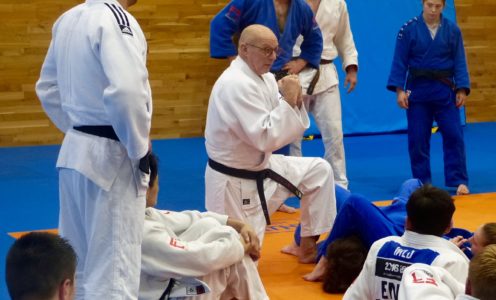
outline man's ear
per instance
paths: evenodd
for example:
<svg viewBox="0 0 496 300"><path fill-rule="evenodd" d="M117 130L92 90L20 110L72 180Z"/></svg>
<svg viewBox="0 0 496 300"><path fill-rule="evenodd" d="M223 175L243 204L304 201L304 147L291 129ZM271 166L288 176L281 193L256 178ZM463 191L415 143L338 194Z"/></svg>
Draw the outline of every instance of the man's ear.
<svg viewBox="0 0 496 300"><path fill-rule="evenodd" d="M59 288L58 299L61 300L72 300L74 295L74 281L70 279L66 279L60 284Z"/></svg>

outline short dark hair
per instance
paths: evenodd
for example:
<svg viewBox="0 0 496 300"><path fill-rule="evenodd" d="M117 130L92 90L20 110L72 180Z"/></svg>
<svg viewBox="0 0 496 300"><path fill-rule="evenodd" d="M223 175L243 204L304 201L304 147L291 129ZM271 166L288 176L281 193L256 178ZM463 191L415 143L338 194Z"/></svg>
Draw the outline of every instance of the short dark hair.
<svg viewBox="0 0 496 300"><path fill-rule="evenodd" d="M494 299L496 292L496 245L488 245L477 255L472 259L470 263L468 279L471 285L472 296L473 296L481 300L489 300Z"/></svg>
<svg viewBox="0 0 496 300"><path fill-rule="evenodd" d="M485 244L484 246L494 244L496 244L496 223L492 222L491 223L487 223L483 225L482 230L482 232L484 236L484 240Z"/></svg>
<svg viewBox="0 0 496 300"><path fill-rule="evenodd" d="M156 153L151 152L149 156L150 175L149 184L150 189L153 185L158 175L158 157L154 154Z"/></svg>
<svg viewBox="0 0 496 300"><path fill-rule="evenodd" d="M454 200L447 191L438 188L431 185L424 185L413 192L408 201L406 207L408 219L410 222L411 226L410 230L422 234L442 236L447 228L450 226L455 209Z"/></svg>
<svg viewBox="0 0 496 300"><path fill-rule="evenodd" d="M54 296L60 284L66 279L73 280L77 261L77 257L69 242L58 235L45 232L31 232L19 238L11 247L7 255L6 264L6 281L9 293L13 300L20 300L28 298L43 299L48 299Z"/></svg>
<svg viewBox="0 0 496 300"><path fill-rule="evenodd" d="M326 257L328 261L323 279L323 290L327 293L343 293L347 289L360 273L367 255L367 250L361 241L357 236L354 235L349 237L338 239L330 243L327 249Z"/></svg>

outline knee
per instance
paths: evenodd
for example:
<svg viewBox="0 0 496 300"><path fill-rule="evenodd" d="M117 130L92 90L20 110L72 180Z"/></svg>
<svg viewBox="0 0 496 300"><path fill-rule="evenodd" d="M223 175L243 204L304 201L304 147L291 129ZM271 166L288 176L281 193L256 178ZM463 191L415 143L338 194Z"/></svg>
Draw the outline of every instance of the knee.
<svg viewBox="0 0 496 300"><path fill-rule="evenodd" d="M213 228L218 227L221 225L216 219L209 217L205 218L203 218L195 222L194 226L200 228L205 232Z"/></svg>
<svg viewBox="0 0 496 300"><path fill-rule="evenodd" d="M315 169L324 176L328 176L332 178L333 178L333 171L331 166L328 161L327 161L322 158L317 158L317 163L316 161Z"/></svg>

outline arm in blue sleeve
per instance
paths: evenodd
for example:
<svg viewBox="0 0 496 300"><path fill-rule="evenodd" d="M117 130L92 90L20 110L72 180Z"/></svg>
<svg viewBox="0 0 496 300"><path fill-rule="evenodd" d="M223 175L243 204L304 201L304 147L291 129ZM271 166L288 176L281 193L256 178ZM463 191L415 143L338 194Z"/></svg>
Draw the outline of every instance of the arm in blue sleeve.
<svg viewBox="0 0 496 300"><path fill-rule="evenodd" d="M302 15L305 19L304 21L305 25L303 29L302 35L304 39L300 47L301 51L300 58L304 59L310 65L315 68L319 68L321 56L323 48L323 43L322 34L320 29L313 15L313 13L308 5L302 13Z"/></svg>
<svg viewBox="0 0 496 300"><path fill-rule="evenodd" d="M397 36L397 40L390 73L387 85L387 89L391 91L396 92L396 87L404 88L405 84L406 76L408 69L408 57L410 46L410 36L408 32L404 26L400 30Z"/></svg>
<svg viewBox="0 0 496 300"><path fill-rule="evenodd" d="M462 36L460 30L456 28L455 42L453 46L454 48L454 77L456 88L456 90L461 89L465 89L468 96L470 92L470 82L466 59L465 50L463 45L463 41Z"/></svg>
<svg viewBox="0 0 496 300"><path fill-rule="evenodd" d="M224 58L237 55L237 49L233 42L232 38L234 34L240 31L240 25L243 14L244 6L244 0L233 0L216 15L212 20L210 26L210 56L213 58Z"/></svg>

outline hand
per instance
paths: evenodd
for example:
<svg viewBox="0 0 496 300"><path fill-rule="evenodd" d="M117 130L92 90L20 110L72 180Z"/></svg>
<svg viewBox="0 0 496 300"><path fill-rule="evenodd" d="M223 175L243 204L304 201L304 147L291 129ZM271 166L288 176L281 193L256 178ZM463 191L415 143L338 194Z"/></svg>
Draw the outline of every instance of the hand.
<svg viewBox="0 0 496 300"><path fill-rule="evenodd" d="M408 110L409 102L408 98L410 93L408 93L398 88L397 91L397 102L400 107Z"/></svg>
<svg viewBox="0 0 496 300"><path fill-rule="evenodd" d="M289 75L284 77L278 81L279 90L282 95L287 103L292 107L296 106L301 107L302 99L302 95L301 86L297 75Z"/></svg>
<svg viewBox="0 0 496 300"><path fill-rule="evenodd" d="M454 243L457 247L462 249L463 251L462 247L465 242L469 241L461 236L457 236L455 237L451 239L450 238L450 242Z"/></svg>
<svg viewBox="0 0 496 300"><path fill-rule="evenodd" d="M347 93L349 93L353 91L354 90L357 83L357 69L355 65L351 65L346 68L346 75L344 85L345 87L348 86Z"/></svg>
<svg viewBox="0 0 496 300"><path fill-rule="evenodd" d="M245 250L245 254L248 254L255 261L259 259L260 257L260 243L258 237L255 232L250 225L246 224L244 224L239 233L240 233L241 240Z"/></svg>
<svg viewBox="0 0 496 300"><path fill-rule="evenodd" d="M467 96L466 91L465 89L461 89L457 91L456 96L456 107L459 108L463 106L465 104Z"/></svg>
<svg viewBox="0 0 496 300"><path fill-rule="evenodd" d="M292 60L290 61L283 66L282 69L288 72L288 74L298 74L307 64L307 63L304 59L298 58L294 60Z"/></svg>

